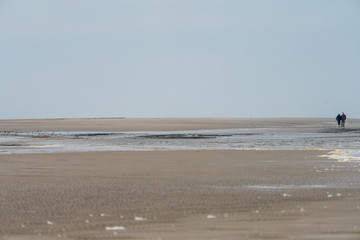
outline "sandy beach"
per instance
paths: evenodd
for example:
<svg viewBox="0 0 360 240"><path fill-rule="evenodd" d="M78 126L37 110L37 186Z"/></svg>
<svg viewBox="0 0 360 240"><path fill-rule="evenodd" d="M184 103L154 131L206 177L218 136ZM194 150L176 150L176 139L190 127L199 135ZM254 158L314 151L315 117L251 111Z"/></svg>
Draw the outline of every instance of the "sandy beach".
<svg viewBox="0 0 360 240"><path fill-rule="evenodd" d="M140 118L92 118L88 119L30 119L8 120L0 120L0 131L172 131L191 130L224 129L249 128L278 127L287 127L303 125L309 126L309 125L327 121L336 123L333 119L287 118L250 119L244 118L164 118L150 118L146 119ZM359 123L360 123L360 120L351 120Z"/></svg>
<svg viewBox="0 0 360 240"><path fill-rule="evenodd" d="M0 154L0 240L45 239L322 239L360 239L360 163L356 161L341 162L325 157L326 151L318 150L272 150L268 151L256 150L198 150L192 151L120 151L51 153L35 154ZM278 127L310 130L317 129L320 123L333 121L328 119L98 119L59 119L55 120L0 120L0 131L155 131ZM330 130L332 126L324 125L322 129Z"/></svg>

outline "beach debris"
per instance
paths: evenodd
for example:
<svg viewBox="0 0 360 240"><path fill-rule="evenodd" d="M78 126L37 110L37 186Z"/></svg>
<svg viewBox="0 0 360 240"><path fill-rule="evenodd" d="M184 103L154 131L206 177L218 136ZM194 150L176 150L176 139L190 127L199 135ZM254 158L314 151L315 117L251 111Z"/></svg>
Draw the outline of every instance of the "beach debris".
<svg viewBox="0 0 360 240"><path fill-rule="evenodd" d="M23 228L25 228L27 226L24 224L19 225Z"/></svg>
<svg viewBox="0 0 360 240"><path fill-rule="evenodd" d="M90 213L89 216L92 217L93 217L93 214Z"/></svg>
<svg viewBox="0 0 360 240"><path fill-rule="evenodd" d="M305 212L305 210L302 206L300 209L300 212Z"/></svg>
<svg viewBox="0 0 360 240"><path fill-rule="evenodd" d="M328 198L332 198L334 196L332 194L328 194L327 196Z"/></svg>
<svg viewBox="0 0 360 240"><path fill-rule="evenodd" d="M89 220L85 220L85 223L90 223L90 221Z"/></svg>
<svg viewBox="0 0 360 240"><path fill-rule="evenodd" d="M208 215L207 218L210 219L215 219L217 217L213 215Z"/></svg>
<svg viewBox="0 0 360 240"><path fill-rule="evenodd" d="M341 193L337 193L336 196L339 197L343 195Z"/></svg>
<svg viewBox="0 0 360 240"><path fill-rule="evenodd" d="M110 215L105 213L101 213L100 216L103 217L109 217Z"/></svg>
<svg viewBox="0 0 360 240"><path fill-rule="evenodd" d="M48 220L47 223L49 225L53 225L55 223L53 222Z"/></svg>
<svg viewBox="0 0 360 240"><path fill-rule="evenodd" d="M125 230L125 227L121 226L106 226L105 229L107 231L112 231Z"/></svg>
<svg viewBox="0 0 360 240"><path fill-rule="evenodd" d="M284 193L283 196L284 197L291 197L291 194Z"/></svg>
<svg viewBox="0 0 360 240"><path fill-rule="evenodd" d="M256 210L255 212L257 215L260 211L261 210Z"/></svg>
<svg viewBox="0 0 360 240"><path fill-rule="evenodd" d="M137 221L145 221L148 219L141 217L135 217L134 220Z"/></svg>

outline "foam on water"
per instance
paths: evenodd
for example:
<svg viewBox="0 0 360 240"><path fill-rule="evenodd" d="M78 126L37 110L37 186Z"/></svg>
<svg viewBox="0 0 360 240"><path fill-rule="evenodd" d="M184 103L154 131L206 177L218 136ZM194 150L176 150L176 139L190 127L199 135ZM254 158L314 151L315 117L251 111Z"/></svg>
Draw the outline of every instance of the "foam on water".
<svg viewBox="0 0 360 240"><path fill-rule="evenodd" d="M360 151L358 150L347 149L343 149L341 150L335 150L331 151L324 155L321 155L321 157L325 157L336 160L339 162L345 162L356 161L360 161Z"/></svg>

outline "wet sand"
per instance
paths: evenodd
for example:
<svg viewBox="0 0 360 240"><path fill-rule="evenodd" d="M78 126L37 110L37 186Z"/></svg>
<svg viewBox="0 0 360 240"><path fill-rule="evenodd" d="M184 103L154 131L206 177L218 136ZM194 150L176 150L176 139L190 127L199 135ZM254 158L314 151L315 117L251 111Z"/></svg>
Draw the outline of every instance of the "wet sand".
<svg viewBox="0 0 360 240"><path fill-rule="evenodd" d="M356 163L341 163L318 157L323 151L302 151L201 151L123 152L69 153L45 154L0 155L0 239L164 239L360 239L360 166Z"/></svg>

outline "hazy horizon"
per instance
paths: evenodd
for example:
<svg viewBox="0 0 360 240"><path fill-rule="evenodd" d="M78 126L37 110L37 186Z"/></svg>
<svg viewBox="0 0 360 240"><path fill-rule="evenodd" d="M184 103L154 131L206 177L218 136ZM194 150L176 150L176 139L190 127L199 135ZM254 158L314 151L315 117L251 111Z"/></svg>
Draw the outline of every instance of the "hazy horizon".
<svg viewBox="0 0 360 240"><path fill-rule="evenodd" d="M272 1L254 0L110 0L106 1L92 0L80 1L62 0L0 0L0 65L1 89L0 100L2 104L0 119L104 118L226 117L253 118L304 118L335 118L338 113L345 112L349 118L360 118L359 102L360 74L360 2L356 0L337 1L333 0L303 1L276 0Z"/></svg>
<svg viewBox="0 0 360 240"><path fill-rule="evenodd" d="M116 117L60 117L38 118L10 118L6 119L4 118L0 118L0 120L6 121L19 120L51 120L82 119L245 119L243 120L250 119L248 120L255 119L288 119L294 119L292 120L301 119L308 119L310 120L315 119L334 120L334 125L335 123L335 118L329 117L210 117L205 116L203 117L118 117L114 116ZM348 117L347 120L348 122L352 120L360 120L360 118Z"/></svg>

